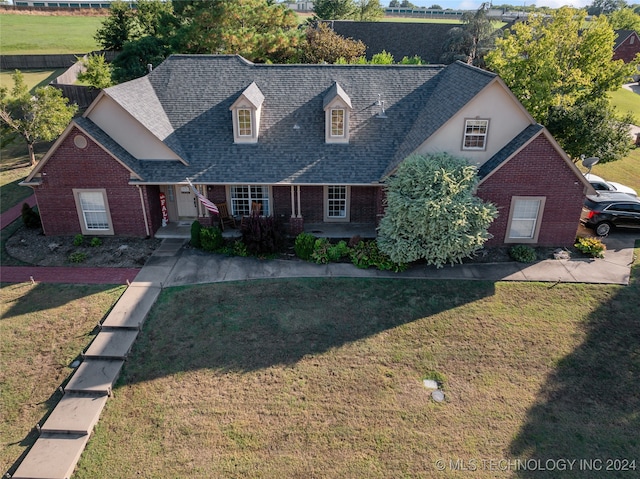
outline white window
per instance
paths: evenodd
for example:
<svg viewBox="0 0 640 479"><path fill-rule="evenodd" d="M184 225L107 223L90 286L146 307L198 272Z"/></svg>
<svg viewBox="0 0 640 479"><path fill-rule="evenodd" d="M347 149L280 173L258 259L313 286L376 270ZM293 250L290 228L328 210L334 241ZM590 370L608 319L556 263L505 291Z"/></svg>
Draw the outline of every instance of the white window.
<svg viewBox="0 0 640 479"><path fill-rule="evenodd" d="M463 146L463 150L484 150L486 147L486 140L489 120L484 120L474 119L474 120L465 120L465 128Z"/></svg>
<svg viewBox="0 0 640 479"><path fill-rule="evenodd" d="M251 110L247 109L237 109L238 127L238 136L252 136Z"/></svg>
<svg viewBox="0 0 640 479"><path fill-rule="evenodd" d="M545 201L545 197L514 197L512 200L506 242L536 242L538 235Z"/></svg>
<svg viewBox="0 0 640 479"><path fill-rule="evenodd" d="M270 216L269 186L264 185L235 185L230 187L230 194L232 210L232 214L238 216L248 216L252 213L257 213L266 216Z"/></svg>
<svg viewBox="0 0 640 479"><path fill-rule="evenodd" d="M325 221L331 222L338 221L349 221L349 189L347 186L337 185L325 186Z"/></svg>
<svg viewBox="0 0 640 479"><path fill-rule="evenodd" d="M344 137L345 129L345 109L331 109L331 137Z"/></svg>
<svg viewBox="0 0 640 479"><path fill-rule="evenodd" d="M80 222L81 230L83 234L105 235L110 235L114 234L105 189L97 190L73 190Z"/></svg>

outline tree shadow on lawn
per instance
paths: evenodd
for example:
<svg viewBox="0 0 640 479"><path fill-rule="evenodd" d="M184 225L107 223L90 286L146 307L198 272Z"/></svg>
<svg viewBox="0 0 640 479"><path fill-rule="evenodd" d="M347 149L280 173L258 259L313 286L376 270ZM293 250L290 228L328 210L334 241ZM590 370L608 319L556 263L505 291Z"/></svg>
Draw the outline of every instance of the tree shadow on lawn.
<svg viewBox="0 0 640 479"><path fill-rule="evenodd" d="M152 380L179 372L202 369L247 372L278 365L293 365L305 356L321 353L421 318L493 295L494 283L482 282L376 279L333 279L329 278L238 282L194 287L169 288L163 291L144 325L121 377L120 385Z"/></svg>
<svg viewBox="0 0 640 479"><path fill-rule="evenodd" d="M519 470L516 476L521 478L566 477L638 477L640 465L640 264L636 259L629 286L621 287L619 291L590 315L586 325L587 333L585 341L569 355L562 359L539 393L539 402L528 412L528 420L512 443L509 452L513 457L524 460L532 459L533 470ZM576 460L572 471L544 470L537 469L554 467L554 463L545 460ZM625 465L636 469L622 470Z"/></svg>

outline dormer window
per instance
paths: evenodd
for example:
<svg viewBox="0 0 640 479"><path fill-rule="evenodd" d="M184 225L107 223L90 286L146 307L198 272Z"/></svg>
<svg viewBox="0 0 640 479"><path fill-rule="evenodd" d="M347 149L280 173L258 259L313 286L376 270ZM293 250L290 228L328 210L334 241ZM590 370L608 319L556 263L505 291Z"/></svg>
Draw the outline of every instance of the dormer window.
<svg viewBox="0 0 640 479"><path fill-rule="evenodd" d="M234 143L257 143L258 139L261 111L261 107L265 97L253 81L242 93L229 109L232 111Z"/></svg>
<svg viewBox="0 0 640 479"><path fill-rule="evenodd" d="M331 109L331 137L337 138L343 138L345 131L345 109Z"/></svg>
<svg viewBox="0 0 640 479"><path fill-rule="evenodd" d="M242 137L252 136L252 132L251 109L237 109L238 125L238 135Z"/></svg>
<svg viewBox="0 0 640 479"><path fill-rule="evenodd" d="M350 98L338 83L334 83L325 96L323 106L325 113L325 139L326 143L349 143L349 128L350 112L352 107Z"/></svg>

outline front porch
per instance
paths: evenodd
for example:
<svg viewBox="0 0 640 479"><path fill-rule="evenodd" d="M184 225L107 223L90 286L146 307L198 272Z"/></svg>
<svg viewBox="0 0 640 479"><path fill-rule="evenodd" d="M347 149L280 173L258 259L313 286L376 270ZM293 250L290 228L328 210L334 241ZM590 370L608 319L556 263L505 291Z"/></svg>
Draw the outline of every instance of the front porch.
<svg viewBox="0 0 640 479"><path fill-rule="evenodd" d="M304 231L319 237L329 238L334 239L338 238L347 239L357 235L364 239L371 239L376 237L376 230L374 224L346 223L311 223L309 224L304 224ZM190 239L191 233L191 222L172 222L157 230L155 237L161 239L169 238ZM228 238L241 238L241 233L239 228L225 227L223 233L223 237Z"/></svg>

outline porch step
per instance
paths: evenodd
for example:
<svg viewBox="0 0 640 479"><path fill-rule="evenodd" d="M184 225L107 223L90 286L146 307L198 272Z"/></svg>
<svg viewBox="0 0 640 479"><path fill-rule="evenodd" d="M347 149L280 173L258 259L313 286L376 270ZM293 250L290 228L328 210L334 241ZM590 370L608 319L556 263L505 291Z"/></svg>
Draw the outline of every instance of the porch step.
<svg viewBox="0 0 640 479"><path fill-rule="evenodd" d="M96 396L83 395L75 393L64 394L64 396L56 406L49 417L41 428L42 433L77 434L90 434L98 420L102 410L107 402L108 395Z"/></svg>
<svg viewBox="0 0 640 479"><path fill-rule="evenodd" d="M125 359L130 351L138 335L138 331L130 329L116 329L114 330L103 330L98 333L84 354L84 358L107 359Z"/></svg>
<svg viewBox="0 0 640 479"><path fill-rule="evenodd" d="M13 479L69 479L72 474L89 438L89 434L53 434L47 433L41 435L36 441L25 458L12 476Z"/></svg>
<svg viewBox="0 0 640 479"><path fill-rule="evenodd" d="M147 314L155 302L160 292L160 287L149 283L132 283L123 294L102 324L103 327L116 328L125 328L139 330L142 326Z"/></svg>
<svg viewBox="0 0 640 479"><path fill-rule="evenodd" d="M109 395L115 382L119 375L124 362L123 360L86 359L81 363L65 388L65 392L88 393L98 395Z"/></svg>

